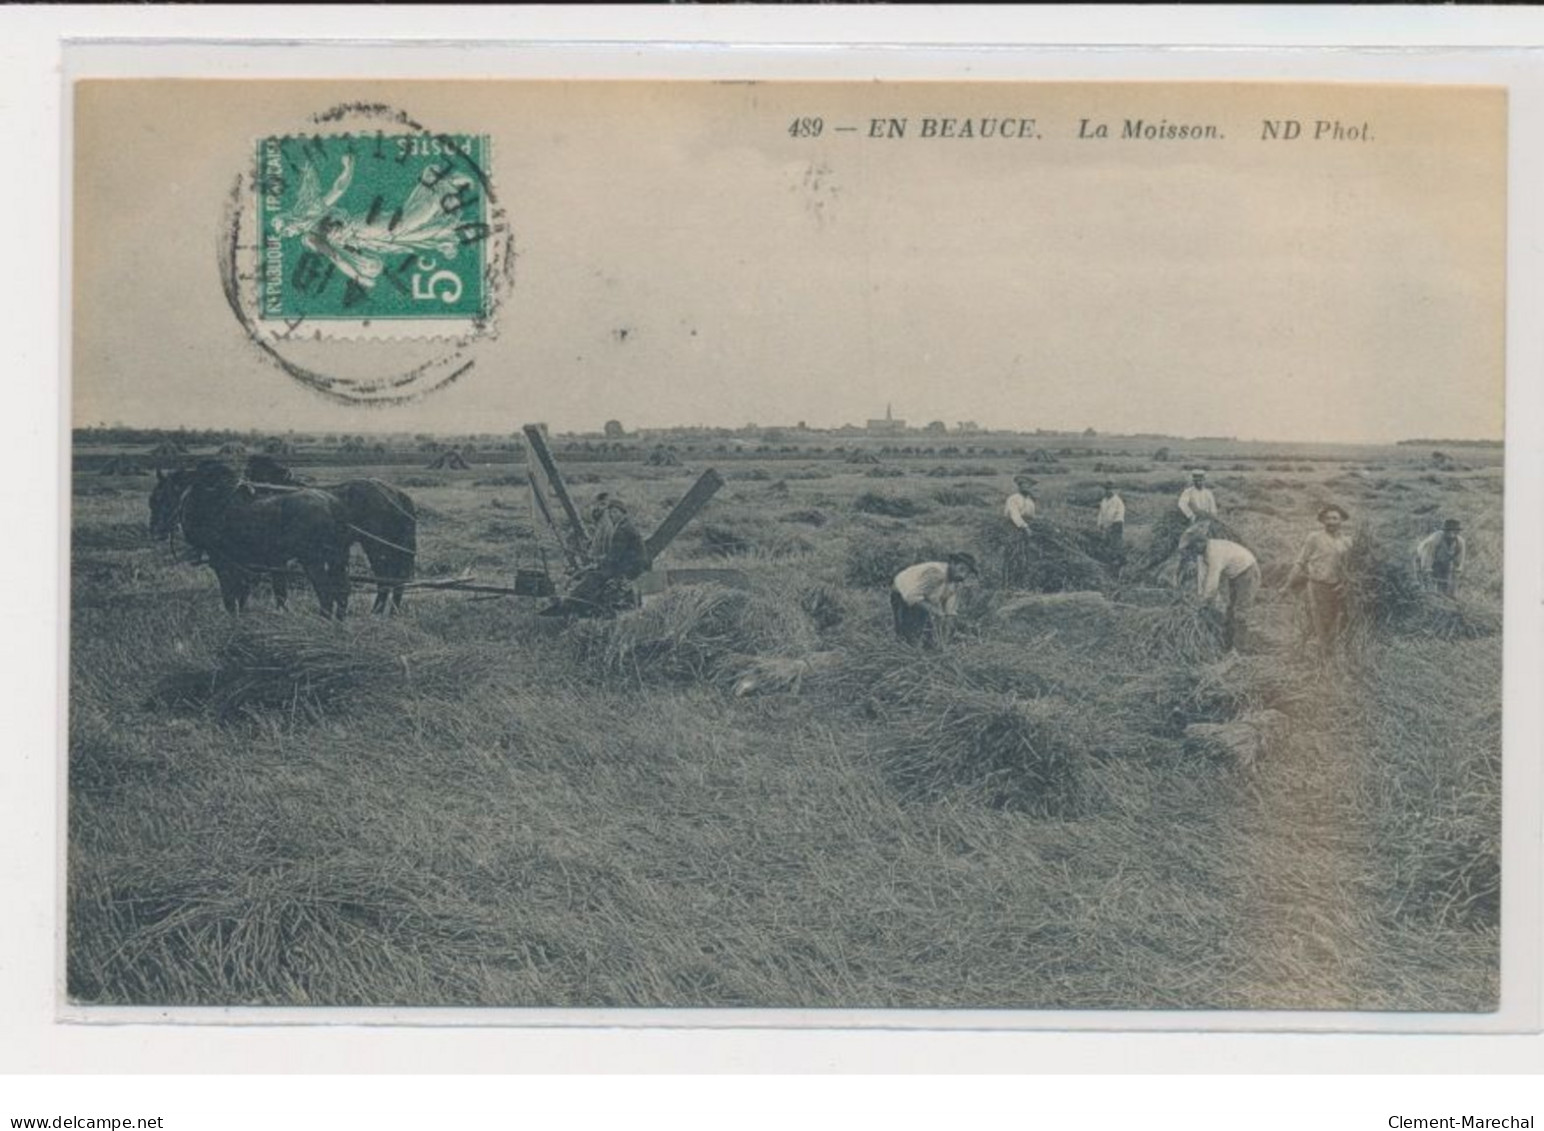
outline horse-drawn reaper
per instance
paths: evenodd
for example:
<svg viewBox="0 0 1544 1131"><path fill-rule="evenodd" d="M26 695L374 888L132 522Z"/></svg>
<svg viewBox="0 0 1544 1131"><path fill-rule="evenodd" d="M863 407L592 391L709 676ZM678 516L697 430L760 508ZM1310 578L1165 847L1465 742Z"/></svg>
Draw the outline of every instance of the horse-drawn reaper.
<svg viewBox="0 0 1544 1131"><path fill-rule="evenodd" d="M643 595L682 583L707 582L743 587L746 578L739 571L718 569L656 570L654 561L724 484L716 470L705 471L649 537L644 539L614 505L597 508L595 531L586 527L539 428L527 425L532 504L557 542L568 567L561 588L548 571L544 555L540 569L517 569L513 587L477 583L470 576L414 580L417 541L416 507L409 495L377 479L359 479L328 486L306 485L284 466L264 455L251 458L242 477L222 461L204 460L193 468L160 473L151 498L151 533L168 541L179 527L187 541L216 571L227 610L242 612L257 580L269 576L280 608L286 603L290 563L298 562L315 589L325 614L343 616L351 579L376 584L375 612L400 607L403 590L412 588L490 596L552 597L543 613L566 616L608 616L638 604ZM360 544L372 568L369 576L352 579L347 569L350 549ZM566 521L559 523L547 499L550 491Z"/></svg>

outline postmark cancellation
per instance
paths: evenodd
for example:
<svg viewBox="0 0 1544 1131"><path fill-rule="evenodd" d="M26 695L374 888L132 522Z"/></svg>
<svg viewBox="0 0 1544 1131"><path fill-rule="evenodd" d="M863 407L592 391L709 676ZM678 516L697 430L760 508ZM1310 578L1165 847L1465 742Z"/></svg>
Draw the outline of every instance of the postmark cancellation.
<svg viewBox="0 0 1544 1131"><path fill-rule="evenodd" d="M323 337L399 337L461 334L475 329L491 315L486 252L491 226L486 172L490 143L485 135L375 130L371 133L294 134L265 136L257 142L255 178L257 320L265 330L281 334L303 326Z"/></svg>

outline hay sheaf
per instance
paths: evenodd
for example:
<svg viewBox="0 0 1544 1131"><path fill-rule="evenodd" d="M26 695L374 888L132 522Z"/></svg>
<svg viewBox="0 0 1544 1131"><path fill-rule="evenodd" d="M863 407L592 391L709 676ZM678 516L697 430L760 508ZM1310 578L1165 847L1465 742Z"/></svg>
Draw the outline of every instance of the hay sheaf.
<svg viewBox="0 0 1544 1131"><path fill-rule="evenodd" d="M901 518L915 517L929 510L925 504L903 496L890 496L875 492L864 492L855 499L853 505L854 509L862 513Z"/></svg>
<svg viewBox="0 0 1544 1131"><path fill-rule="evenodd" d="M1137 608L1125 611L1121 621L1133 654L1145 659L1194 666L1209 664L1223 656L1223 624L1220 616L1211 608L1180 602L1165 607Z"/></svg>
<svg viewBox="0 0 1544 1131"><path fill-rule="evenodd" d="M1100 800L1090 766L1107 755L1128 753L1134 737L1077 704L1075 688L1061 685L1061 675L1079 681L1054 651L1027 655L1021 643L982 640L941 652L926 652L887 640L873 640L867 647L849 651L818 676L822 699L832 710L857 711L876 736L874 751L880 769L901 796L918 802L957 797L1040 816L1069 817L1089 812Z"/></svg>
<svg viewBox="0 0 1544 1131"><path fill-rule="evenodd" d="M698 585L669 590L643 607L609 620L575 622L568 634L582 664L598 679L639 684L713 682L732 678L750 656L800 656L819 650L819 635L812 621L799 605L763 594L711 585Z"/></svg>
<svg viewBox="0 0 1544 1131"><path fill-rule="evenodd" d="M1164 509L1148 528L1148 545L1142 561L1141 571L1148 574L1157 574L1178 551L1180 538L1192 524L1176 506ZM1251 549L1249 542L1242 537L1237 529L1221 518L1211 518L1213 537L1229 540Z"/></svg>
<svg viewBox="0 0 1544 1131"><path fill-rule="evenodd" d="M1362 531L1357 534L1345 559L1348 619L1354 630L1421 636L1446 640L1471 639L1500 633L1503 621L1497 610L1460 598L1451 598L1424 588L1415 573L1412 563L1393 553L1370 532Z"/></svg>
<svg viewBox="0 0 1544 1131"><path fill-rule="evenodd" d="M1231 653L1217 662L1193 668L1174 669L1167 673L1170 705L1187 716L1187 721L1222 721L1264 710L1290 713L1308 706L1313 690L1301 673L1271 657Z"/></svg>
<svg viewBox="0 0 1544 1131"><path fill-rule="evenodd" d="M1229 763L1242 768L1250 768L1263 758L1268 756L1284 742L1289 732L1288 718L1279 711L1266 709L1247 713L1229 722L1191 724L1184 729L1186 752Z"/></svg>
<svg viewBox="0 0 1544 1131"><path fill-rule="evenodd" d="M885 772L904 796L916 800L932 800L951 795L968 795L992 807L1051 817L1072 817L1087 811L1093 798L1088 766L1098 751L1097 737L1085 711L1058 698L1028 698L943 686L932 688L916 700L895 737L882 751Z"/></svg>
<svg viewBox="0 0 1544 1131"><path fill-rule="evenodd" d="M736 698L783 692L800 693L808 681L821 678L839 665L844 657L842 651L828 650L801 656L787 656L754 657L745 661L740 668L733 689Z"/></svg>
<svg viewBox="0 0 1544 1131"><path fill-rule="evenodd" d="M485 650L462 643L452 646L409 628L372 621L337 624L316 617L295 617L241 621L218 651L214 668L178 669L163 676L152 695L152 702L178 707L211 708L222 721L264 710L283 710L313 719L355 703L419 693L437 697L455 697L467 693L490 668Z"/></svg>
<svg viewBox="0 0 1544 1131"><path fill-rule="evenodd" d="M1037 518L1030 521L1027 533L1005 521L995 520L981 527L977 540L983 549L983 566L992 582L1006 588L1033 590L1038 592L1087 591L1100 589L1109 579L1104 566L1087 552L1088 544L1076 531L1067 529L1047 519Z"/></svg>

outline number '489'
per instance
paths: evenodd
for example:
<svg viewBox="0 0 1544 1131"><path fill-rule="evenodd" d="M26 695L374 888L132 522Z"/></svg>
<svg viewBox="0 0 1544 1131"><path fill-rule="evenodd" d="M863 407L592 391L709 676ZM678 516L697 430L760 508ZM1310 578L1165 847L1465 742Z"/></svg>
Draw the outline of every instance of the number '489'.
<svg viewBox="0 0 1544 1131"><path fill-rule="evenodd" d="M789 136L796 138L812 138L819 137L823 130L823 119L819 117L801 117L793 120L788 130Z"/></svg>

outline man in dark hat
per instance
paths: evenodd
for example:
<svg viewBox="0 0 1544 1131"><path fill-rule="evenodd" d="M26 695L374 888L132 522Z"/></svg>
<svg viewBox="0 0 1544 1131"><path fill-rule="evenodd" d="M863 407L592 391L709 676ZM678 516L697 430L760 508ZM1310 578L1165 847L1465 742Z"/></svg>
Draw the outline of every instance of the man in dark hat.
<svg viewBox="0 0 1544 1131"><path fill-rule="evenodd" d="M589 514L593 523L589 548L591 564L581 573L566 595L545 611L552 615L606 616L634 605L638 597L630 584L648 570L650 564L643 539L631 520L626 505L620 500L602 491L596 498Z"/></svg>
<svg viewBox="0 0 1544 1131"><path fill-rule="evenodd" d="M959 587L965 581L980 574L976 560L970 553L950 553L945 562L929 561L908 567L895 576L891 594L891 603L897 637L908 644L920 644L930 649L947 642L956 613Z"/></svg>
<svg viewBox="0 0 1544 1131"><path fill-rule="evenodd" d="M1462 523L1457 519L1446 519L1441 530L1433 532L1418 542L1415 551L1417 572L1424 586L1450 597L1456 596L1457 583L1465 565L1467 550L1465 541L1460 532Z"/></svg>
<svg viewBox="0 0 1544 1131"><path fill-rule="evenodd" d="M1342 528L1349 515L1339 506L1331 503L1317 513L1322 529L1309 535L1293 566L1289 582L1289 588L1304 590L1311 625L1322 658L1329 659L1345 627L1347 616L1346 594L1347 582L1346 558L1351 548L1351 539Z"/></svg>

